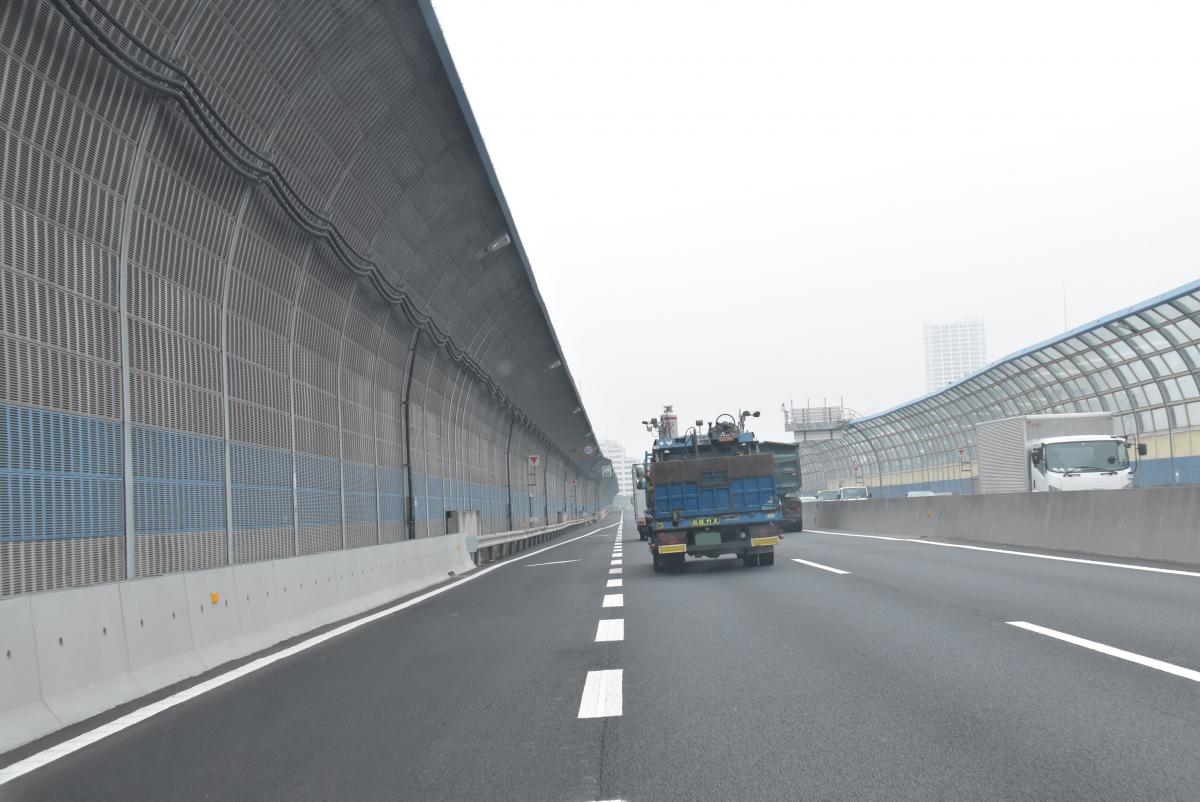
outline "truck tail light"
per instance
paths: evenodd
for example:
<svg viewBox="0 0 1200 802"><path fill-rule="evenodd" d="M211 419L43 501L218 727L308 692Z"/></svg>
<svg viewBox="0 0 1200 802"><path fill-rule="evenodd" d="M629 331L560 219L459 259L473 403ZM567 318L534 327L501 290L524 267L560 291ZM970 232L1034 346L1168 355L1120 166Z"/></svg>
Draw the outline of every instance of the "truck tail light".
<svg viewBox="0 0 1200 802"><path fill-rule="evenodd" d="M686 535L681 533L675 534L664 533L659 535L658 540L660 545L669 545L685 543Z"/></svg>

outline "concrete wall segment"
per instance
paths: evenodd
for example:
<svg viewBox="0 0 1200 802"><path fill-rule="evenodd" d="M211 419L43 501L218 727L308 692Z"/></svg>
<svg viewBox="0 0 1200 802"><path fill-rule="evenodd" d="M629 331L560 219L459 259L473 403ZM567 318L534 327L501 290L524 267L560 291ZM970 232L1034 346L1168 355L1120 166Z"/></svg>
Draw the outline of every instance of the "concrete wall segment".
<svg viewBox="0 0 1200 802"><path fill-rule="evenodd" d="M62 723L43 701L31 596L20 596L0 601L0 753L58 728Z"/></svg>
<svg viewBox="0 0 1200 802"><path fill-rule="evenodd" d="M190 619L193 606L189 603L184 578L178 574L118 583L130 670L142 693L147 693L202 672L205 667L193 648Z"/></svg>
<svg viewBox="0 0 1200 802"><path fill-rule="evenodd" d="M1200 564L1200 487L1158 487L1110 491L1099 490L1056 493L1008 493L983 495L877 499L852 502L819 502L805 506L806 528L935 539L940 538L1133 559Z"/></svg>
<svg viewBox="0 0 1200 802"><path fill-rule="evenodd" d="M450 535L152 578L19 596L0 601L0 751L6 750L140 696L312 630L361 613L474 569L462 535Z"/></svg>
<svg viewBox="0 0 1200 802"><path fill-rule="evenodd" d="M119 586L111 583L92 587L35 594L30 598L37 646L41 689L45 703L60 722L80 721L137 695L141 692L130 670Z"/></svg>

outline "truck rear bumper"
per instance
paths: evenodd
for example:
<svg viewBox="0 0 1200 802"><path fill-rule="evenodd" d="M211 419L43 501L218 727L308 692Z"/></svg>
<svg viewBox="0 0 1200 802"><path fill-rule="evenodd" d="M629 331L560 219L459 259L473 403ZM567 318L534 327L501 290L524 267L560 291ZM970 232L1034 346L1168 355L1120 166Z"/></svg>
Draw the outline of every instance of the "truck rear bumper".
<svg viewBox="0 0 1200 802"><path fill-rule="evenodd" d="M724 554L733 554L737 555L770 553L779 541L779 537L774 535L727 541L720 543L699 545L691 544L665 544L651 547L652 551L656 550L659 555L678 554L686 554L692 556L718 557Z"/></svg>

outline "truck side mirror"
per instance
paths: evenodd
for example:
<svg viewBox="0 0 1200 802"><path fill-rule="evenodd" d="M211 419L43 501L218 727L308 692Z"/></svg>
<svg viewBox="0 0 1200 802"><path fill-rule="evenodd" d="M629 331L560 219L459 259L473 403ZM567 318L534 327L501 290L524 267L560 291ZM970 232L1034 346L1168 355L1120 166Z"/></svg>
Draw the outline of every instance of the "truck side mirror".
<svg viewBox="0 0 1200 802"><path fill-rule="evenodd" d="M1031 450L1032 462L1039 465L1044 461L1044 446L1038 445Z"/></svg>
<svg viewBox="0 0 1200 802"><path fill-rule="evenodd" d="M639 479L637 482L636 489L641 490L645 490L646 486L645 480Z"/></svg>
<svg viewBox="0 0 1200 802"><path fill-rule="evenodd" d="M1144 443L1139 443L1137 447L1137 452L1139 456L1146 456L1148 453L1148 446Z"/></svg>

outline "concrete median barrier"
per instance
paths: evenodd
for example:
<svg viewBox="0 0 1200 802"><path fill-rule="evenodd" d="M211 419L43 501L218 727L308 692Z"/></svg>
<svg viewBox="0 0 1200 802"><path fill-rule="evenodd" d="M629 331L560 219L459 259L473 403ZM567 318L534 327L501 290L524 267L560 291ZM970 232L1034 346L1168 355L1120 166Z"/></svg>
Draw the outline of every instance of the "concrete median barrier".
<svg viewBox="0 0 1200 802"><path fill-rule="evenodd" d="M0 753L153 691L325 625L369 610L475 568L463 535L450 535L329 553L20 596L0 601Z"/></svg>
<svg viewBox="0 0 1200 802"><path fill-rule="evenodd" d="M819 502L805 506L805 528L924 538L938 538L1092 554L1120 558L1200 564L1200 486L1135 489L898 498L845 502Z"/></svg>

